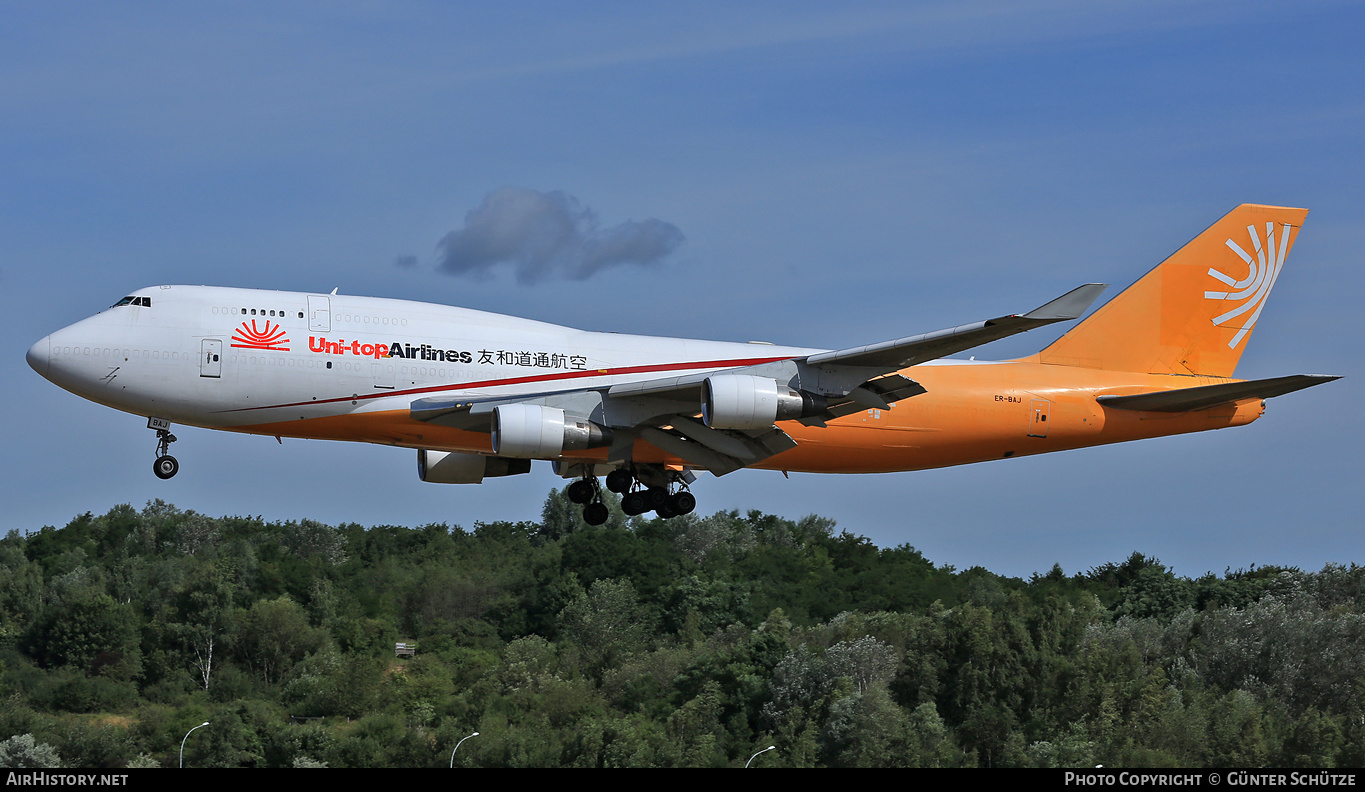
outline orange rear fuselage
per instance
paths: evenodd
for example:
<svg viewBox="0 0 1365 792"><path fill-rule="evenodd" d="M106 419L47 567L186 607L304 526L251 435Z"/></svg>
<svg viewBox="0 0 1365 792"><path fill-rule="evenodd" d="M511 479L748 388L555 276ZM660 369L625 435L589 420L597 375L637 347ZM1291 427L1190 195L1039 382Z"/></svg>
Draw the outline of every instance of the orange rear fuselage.
<svg viewBox="0 0 1365 792"><path fill-rule="evenodd" d="M799 472L868 473L927 469L1249 424L1263 413L1263 403L1259 398L1194 412L1146 412L1102 407L1095 397L1188 388L1230 381L1226 378L1129 373L1039 363L1036 356L1009 362L950 362L917 366L901 372L924 386L927 392L897 403L890 410L871 408L830 422L822 429L787 420L779 426L800 444L753 467ZM414 420L406 410L392 410L239 427L235 430L256 434L374 443L407 447L492 453L488 433L459 430ZM684 464L643 441L636 441L633 459L643 463ZM602 448L564 456L587 460L606 458Z"/></svg>

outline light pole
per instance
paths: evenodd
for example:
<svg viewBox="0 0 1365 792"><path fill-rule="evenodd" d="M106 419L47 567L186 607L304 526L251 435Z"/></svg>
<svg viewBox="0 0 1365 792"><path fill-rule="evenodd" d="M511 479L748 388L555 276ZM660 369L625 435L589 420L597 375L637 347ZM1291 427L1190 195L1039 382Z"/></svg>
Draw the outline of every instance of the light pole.
<svg viewBox="0 0 1365 792"><path fill-rule="evenodd" d="M187 740L189 735L195 730L210 725L209 722L204 722L198 726L194 727L188 731L182 741L180 752L179 764L180 768L183 768L183 751L185 743Z"/></svg>
<svg viewBox="0 0 1365 792"><path fill-rule="evenodd" d="M763 753L775 749L775 746L770 746L756 753L746 762L745 769L748 769L754 758Z"/></svg>
<svg viewBox="0 0 1365 792"><path fill-rule="evenodd" d="M453 768L453 762L455 754L461 744L469 738L479 736L480 733L477 731L460 740L452 751L450 763L450 768Z"/></svg>

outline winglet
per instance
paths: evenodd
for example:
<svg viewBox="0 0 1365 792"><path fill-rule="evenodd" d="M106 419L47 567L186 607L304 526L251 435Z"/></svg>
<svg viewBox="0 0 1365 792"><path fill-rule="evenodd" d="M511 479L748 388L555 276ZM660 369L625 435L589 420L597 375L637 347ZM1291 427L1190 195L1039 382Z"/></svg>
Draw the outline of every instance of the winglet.
<svg viewBox="0 0 1365 792"><path fill-rule="evenodd" d="M1088 283L1075 289L1026 314L1024 318L1037 320L1062 321L1074 319L1083 314L1106 288L1108 284L1098 283Z"/></svg>

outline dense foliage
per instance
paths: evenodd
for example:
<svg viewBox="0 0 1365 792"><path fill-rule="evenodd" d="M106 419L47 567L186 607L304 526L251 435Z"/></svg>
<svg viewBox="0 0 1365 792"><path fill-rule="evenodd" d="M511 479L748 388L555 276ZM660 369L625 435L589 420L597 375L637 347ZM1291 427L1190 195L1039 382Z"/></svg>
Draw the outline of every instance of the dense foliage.
<svg viewBox="0 0 1365 792"><path fill-rule="evenodd" d="M140 511L126 505L23 536L12 531L0 543L0 763L6 766L174 766L185 732L208 720L186 743L186 765L279 767L446 766L457 741L477 730L454 757L463 766L742 766L757 750L777 746L754 761L760 766L1360 766L1365 757L1365 568L1330 566L1317 573L1266 567L1191 580L1140 554L1069 577L1058 567L1029 581L934 565L908 544L883 550L815 515L796 522L756 512L651 520L614 514L604 527L588 527L558 491L549 493L541 523L361 527L209 517L155 501ZM395 656L397 641L415 642L415 656Z"/></svg>

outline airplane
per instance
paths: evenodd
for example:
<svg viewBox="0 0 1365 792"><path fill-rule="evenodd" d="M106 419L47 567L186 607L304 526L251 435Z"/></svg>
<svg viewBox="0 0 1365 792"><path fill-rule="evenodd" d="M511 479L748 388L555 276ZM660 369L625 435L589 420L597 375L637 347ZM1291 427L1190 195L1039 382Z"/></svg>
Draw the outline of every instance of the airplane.
<svg viewBox="0 0 1365 792"><path fill-rule="evenodd" d="M744 468L827 473L870 473L927 469L1249 424L1264 414L1264 400L1336 379L1328 375L1293 375L1246 381L1232 375L1308 211L1304 209L1247 204L1237 207L1045 349L1024 358L994 362L946 357L1034 328L1081 317L1106 285L1085 284L1031 311L862 346L834 350L592 332L470 309L394 299L168 284L137 290L107 309L39 340L26 354L29 365L51 382L86 399L146 418L158 437L153 473L168 480L180 467L169 451L172 423L269 436L367 442L416 449L418 478L429 483L470 483L529 472L532 460L550 460L588 524L601 525L608 517L600 476L628 515L678 516L696 508L690 488L700 470L719 476Z"/></svg>

